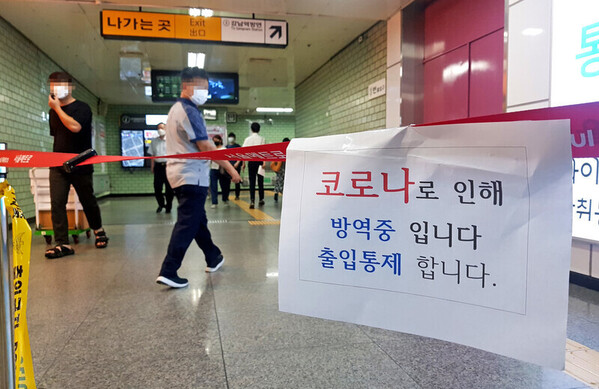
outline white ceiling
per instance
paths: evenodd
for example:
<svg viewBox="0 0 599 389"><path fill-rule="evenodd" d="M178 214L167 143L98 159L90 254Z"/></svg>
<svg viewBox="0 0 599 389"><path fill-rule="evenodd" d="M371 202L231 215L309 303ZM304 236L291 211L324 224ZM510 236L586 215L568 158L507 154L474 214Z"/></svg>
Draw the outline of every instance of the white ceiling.
<svg viewBox="0 0 599 389"><path fill-rule="evenodd" d="M203 52L207 54L205 67L208 71L237 72L240 77L240 105L229 108L238 111L252 110L258 106L279 106L294 107L294 88L327 61L332 56L378 21L387 19L413 0L164 0L95 0L83 1L61 0L56 1L12 0L0 0L0 16L4 18L101 99L110 104L150 104L151 100L145 96L142 82L121 81L119 75L119 59L123 52L141 53L154 69L180 69L187 66L187 51ZM105 9L139 10L141 6L143 11L185 13L188 7L212 8L217 16L255 17L261 19L279 19L288 21L289 45L284 49L208 44L113 40L104 40L100 34L100 10Z"/></svg>

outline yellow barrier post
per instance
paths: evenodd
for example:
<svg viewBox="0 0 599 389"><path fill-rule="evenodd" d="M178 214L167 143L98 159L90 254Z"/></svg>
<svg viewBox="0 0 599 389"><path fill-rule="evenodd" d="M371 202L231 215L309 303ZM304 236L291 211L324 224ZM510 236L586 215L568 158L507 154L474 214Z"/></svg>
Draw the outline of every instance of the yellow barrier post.
<svg viewBox="0 0 599 389"><path fill-rule="evenodd" d="M9 260L3 261L2 279L6 286L3 291L14 298L14 312L12 325L5 339L12 340L8 343L14 345L14 354L11 346L10 355L14 355L13 365L10 370L14 372L12 383L8 388L27 389L36 389L26 317L31 243L31 229L22 211L17 202L14 190L7 182L1 182L0 187L0 195L8 213L12 219L13 267L10 273ZM13 276L13 287L12 294L7 290L11 272ZM10 301L5 311L10 318ZM14 331L14 343L12 339L12 331ZM8 296L4 296L5 303Z"/></svg>
<svg viewBox="0 0 599 389"><path fill-rule="evenodd" d="M4 197L0 197L0 274L0 292L2 295L2 309L0 309L0 343L2 347L0 350L0 361L2 370L0 372L0 386L11 389L15 388L14 372L15 373L13 354L13 334L11 314L11 295L9 274L10 264L8 255L8 251L7 228L8 230L7 215Z"/></svg>

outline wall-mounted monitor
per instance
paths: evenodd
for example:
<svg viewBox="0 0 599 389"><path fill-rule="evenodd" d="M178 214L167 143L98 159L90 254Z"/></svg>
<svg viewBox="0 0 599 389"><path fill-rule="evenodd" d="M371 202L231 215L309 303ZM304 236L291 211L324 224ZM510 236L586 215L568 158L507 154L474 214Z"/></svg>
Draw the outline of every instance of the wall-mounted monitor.
<svg viewBox="0 0 599 389"><path fill-rule="evenodd" d="M209 72L209 98L205 104L239 104L239 82L237 73L227 73ZM180 96L181 90L181 86L180 71L162 70L152 70L151 74L152 86L152 102L174 102Z"/></svg>

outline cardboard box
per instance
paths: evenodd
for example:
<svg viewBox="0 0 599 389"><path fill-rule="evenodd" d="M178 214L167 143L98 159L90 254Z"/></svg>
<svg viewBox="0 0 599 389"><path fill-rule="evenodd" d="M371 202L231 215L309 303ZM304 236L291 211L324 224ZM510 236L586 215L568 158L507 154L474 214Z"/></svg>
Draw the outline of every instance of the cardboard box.
<svg viewBox="0 0 599 389"><path fill-rule="evenodd" d="M79 225L75 225L75 210L67 210L68 225L68 229L71 230L81 229L81 230L89 228L89 226L84 212L80 210L78 211L79 221ZM47 210L39 210L39 222L38 229L47 230L52 230L53 228L51 216L51 211Z"/></svg>

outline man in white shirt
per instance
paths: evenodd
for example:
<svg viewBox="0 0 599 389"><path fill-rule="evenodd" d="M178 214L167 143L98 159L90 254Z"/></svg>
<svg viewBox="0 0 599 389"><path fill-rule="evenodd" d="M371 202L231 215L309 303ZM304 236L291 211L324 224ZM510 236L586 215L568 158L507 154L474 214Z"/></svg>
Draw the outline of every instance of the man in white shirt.
<svg viewBox="0 0 599 389"><path fill-rule="evenodd" d="M259 204L260 206L264 205L264 176L258 174L258 171L261 166L264 167L264 162L256 161L248 161L248 169L250 189L250 201L251 199L250 207L252 210L255 206L255 194L256 178L258 179L259 197ZM244 140L243 147L250 146L261 145L265 144L265 138L259 135L260 128L260 124L254 121L251 125L251 135Z"/></svg>
<svg viewBox="0 0 599 389"><path fill-rule="evenodd" d="M215 272L224 264L224 256L212 240L204 207L209 185L209 161L198 159L169 159L167 166L167 175L178 201L177 220L172 232L166 255L156 282L175 288L180 288L188 286L188 280L178 276L177 272L181 265L186 252L191 243L194 239L206 257L206 272ZM184 69L181 74L181 96L169 111L166 128L167 154L172 155L214 150L215 146L208 136L204 119L197 106L205 103L208 97L208 74L205 70L196 67ZM219 160L215 162L224 169L232 178L232 182L241 182L240 176L229 162Z"/></svg>
<svg viewBox="0 0 599 389"><path fill-rule="evenodd" d="M151 170L154 175L154 189L155 195L158 205L156 212L160 213L164 208L166 213L170 213L171 211L174 194L172 189L168 181L166 173L166 165L167 159L162 158L151 159ZM153 139L149 148L148 153L153 156L162 156L166 155L166 146L165 137L166 133L165 128L165 123L159 123L157 126L159 137ZM163 195L162 191L163 185L165 188L165 194Z"/></svg>

